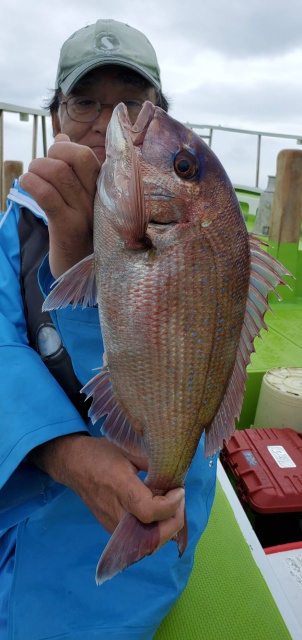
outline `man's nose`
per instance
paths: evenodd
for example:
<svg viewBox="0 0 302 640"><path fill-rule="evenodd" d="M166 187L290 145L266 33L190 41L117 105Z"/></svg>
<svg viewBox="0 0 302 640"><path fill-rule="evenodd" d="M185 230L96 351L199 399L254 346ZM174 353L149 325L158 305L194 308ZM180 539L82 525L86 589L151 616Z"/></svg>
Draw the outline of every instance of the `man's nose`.
<svg viewBox="0 0 302 640"><path fill-rule="evenodd" d="M104 105L99 112L97 119L92 123L92 127L94 131L97 131L102 133L105 134L112 115L113 107L113 105Z"/></svg>

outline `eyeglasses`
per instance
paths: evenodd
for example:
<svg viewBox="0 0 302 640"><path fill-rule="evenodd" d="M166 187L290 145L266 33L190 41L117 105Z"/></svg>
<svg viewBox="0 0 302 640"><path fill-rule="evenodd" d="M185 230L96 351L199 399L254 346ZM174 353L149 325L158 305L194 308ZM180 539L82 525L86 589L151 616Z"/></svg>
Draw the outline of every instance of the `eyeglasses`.
<svg viewBox="0 0 302 640"><path fill-rule="evenodd" d="M100 103L100 102L87 97L79 96L72 96L65 101L61 101L60 104L65 104L68 116L74 121L84 123L89 123L95 121L104 108L108 108L112 111L121 101L111 104ZM143 101L137 100L124 100L123 102L127 108L129 117L130 120L134 119L135 121L141 110L143 105Z"/></svg>

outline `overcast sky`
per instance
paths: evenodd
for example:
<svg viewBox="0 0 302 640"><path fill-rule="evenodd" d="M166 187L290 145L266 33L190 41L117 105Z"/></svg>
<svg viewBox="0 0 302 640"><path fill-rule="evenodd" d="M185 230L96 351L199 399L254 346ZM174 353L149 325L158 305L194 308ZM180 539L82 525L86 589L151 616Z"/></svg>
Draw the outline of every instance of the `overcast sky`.
<svg viewBox="0 0 302 640"><path fill-rule="evenodd" d="M125 22L143 31L155 47L162 72L163 90L171 100L171 115L180 121L292 134L302 136L302 0L155 0L112 0L106 3L99 0L7 0L1 0L0 41L0 70L1 86L0 101L35 108L42 106L54 84L60 47L74 31L101 18L112 18ZM252 185L255 179L256 139L214 132L213 147L234 182ZM27 164L31 152L28 134L29 125L7 115L5 134L5 159L22 159ZM267 174L275 174L277 153L280 148L296 147L295 141L281 141L276 144L265 138L262 147L260 187L266 186Z"/></svg>

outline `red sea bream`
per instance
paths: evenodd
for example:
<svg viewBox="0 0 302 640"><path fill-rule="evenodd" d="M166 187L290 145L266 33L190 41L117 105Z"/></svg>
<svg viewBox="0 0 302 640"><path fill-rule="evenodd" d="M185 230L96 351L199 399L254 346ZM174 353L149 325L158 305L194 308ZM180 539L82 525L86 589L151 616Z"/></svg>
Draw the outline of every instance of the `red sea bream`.
<svg viewBox="0 0 302 640"><path fill-rule="evenodd" d="M264 250L258 239L248 233L234 190L219 160L198 135L171 118L163 110L146 102L134 126L130 124L125 106L121 104L115 108L107 133L106 159L98 180L94 214L94 253L61 277L44 305L47 310L70 303L94 304L97 300L107 362L83 391L94 399L89 413L94 422L107 413L101 432L120 446L148 457L148 472L145 482L154 494L164 494L170 489L185 485L185 479L203 430L206 435L205 453L209 456L218 450L233 434L235 417L239 417L244 393L247 367L255 338L265 326L264 315L268 308L267 294L283 281L286 270ZM126 514L114 532L98 564L96 580L99 584L156 549L159 541L158 523L143 524L130 514ZM178 536L179 552L184 552L187 534L186 527Z"/></svg>

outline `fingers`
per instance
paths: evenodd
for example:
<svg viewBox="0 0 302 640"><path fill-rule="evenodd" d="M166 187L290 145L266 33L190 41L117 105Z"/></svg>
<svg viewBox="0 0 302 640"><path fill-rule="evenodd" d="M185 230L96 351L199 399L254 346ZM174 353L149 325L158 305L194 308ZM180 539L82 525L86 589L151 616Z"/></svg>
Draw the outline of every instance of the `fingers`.
<svg viewBox="0 0 302 640"><path fill-rule="evenodd" d="M24 174L20 178L20 187L30 194L51 220L55 216L60 214L66 205L73 208L77 198L79 198L81 191L85 194L83 189L70 168L62 162L54 161L49 158L42 158L32 161L29 167L29 172Z"/></svg>
<svg viewBox="0 0 302 640"><path fill-rule="evenodd" d="M87 206L88 201L93 203L96 189L96 182L100 167L98 160L89 148L72 143L63 141L56 143L51 147L47 158L39 158L32 161L29 166L29 172L20 177L20 186L34 198L42 209L49 215L60 214L64 205L72 209L78 209L82 198Z"/></svg>
<svg viewBox="0 0 302 640"><path fill-rule="evenodd" d="M165 520L174 516L179 508L184 498L184 489L180 488L174 489L168 492L163 496L154 496L151 490L137 477L133 476L130 482L128 477L128 483L122 487L121 502L124 508L135 516L144 523L149 523L155 521L160 521Z"/></svg>
<svg viewBox="0 0 302 640"><path fill-rule="evenodd" d="M66 142L61 138L69 138L61 133L56 138L54 143L50 148L48 154L48 158L59 161L63 161L68 164L78 179L79 179L82 186L87 193L94 197L96 180L100 169L100 164L91 149L85 146L70 142Z"/></svg>
<svg viewBox="0 0 302 640"><path fill-rule="evenodd" d="M167 542L176 536L177 533L183 528L185 520L185 507L184 488L178 488L170 491L164 496L153 496L148 488L148 493L142 490L147 489L144 484L140 491L141 501L135 501L134 494L128 495L128 500L125 504L126 510L136 516L141 522L148 523L155 521L159 522L159 532L160 538L158 548L162 546Z"/></svg>
<svg viewBox="0 0 302 640"><path fill-rule="evenodd" d="M175 537L178 532L183 528L185 521L185 515L184 517L185 509L185 501L183 497L179 506L177 510L174 515L170 518L159 522L160 538L160 542L158 548L162 546L167 542Z"/></svg>
<svg viewBox="0 0 302 640"><path fill-rule="evenodd" d="M100 446L104 454L104 461L102 465L102 472L110 481L112 492L117 498L120 505L119 518L121 518L125 511L129 512L143 522L148 523L156 521L163 521L176 517L176 520L168 525L167 532L163 535L169 535L171 528L173 536L177 531L177 527L182 525L182 518L184 495L184 488L176 488L167 492L166 495L158 496L154 496L152 492L138 476L140 467L133 464L131 457L114 444L102 439ZM141 461L145 466L145 460Z"/></svg>
<svg viewBox="0 0 302 640"><path fill-rule="evenodd" d="M56 137L56 141L49 149L48 157L33 160L29 166L29 171L20 178L21 188L28 192L47 215L49 226L49 239L50 247L49 260L52 274L56 278L85 257L93 252L93 211L97 177L101 166L90 148L70 142L68 136L60 134Z"/></svg>
<svg viewBox="0 0 302 640"><path fill-rule="evenodd" d="M94 502L93 511L104 525L106 519L106 528L112 531L126 511L130 513L146 524L155 521L165 522L171 519L171 522L166 522L163 528L161 539L172 538L183 525L183 512L184 488L173 489L163 496L154 496L152 492L142 481L138 476L140 466L135 466L128 455L118 447L104 438L98 439L84 439L85 448L90 450L91 459L87 458L86 471L89 465L89 472L82 473L82 478L87 485L86 502L89 498L90 506ZM90 470L93 470L93 487L89 480ZM79 456L77 456L77 474L79 471ZM81 461L85 461L82 456Z"/></svg>

